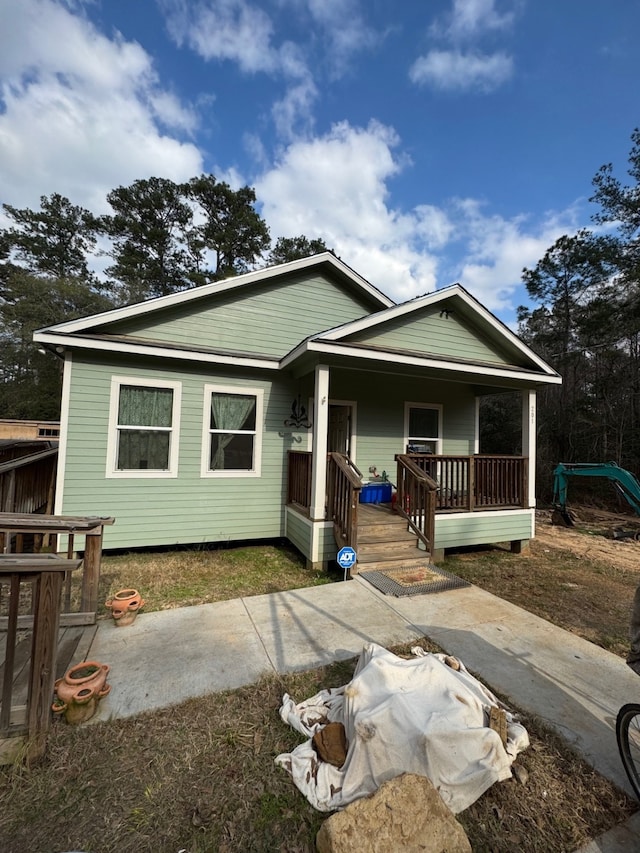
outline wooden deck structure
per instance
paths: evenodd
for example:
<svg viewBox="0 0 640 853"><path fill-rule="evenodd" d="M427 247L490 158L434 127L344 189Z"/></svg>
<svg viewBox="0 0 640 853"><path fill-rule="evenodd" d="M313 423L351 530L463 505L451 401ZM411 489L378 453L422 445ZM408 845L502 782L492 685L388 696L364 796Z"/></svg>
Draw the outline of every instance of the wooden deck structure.
<svg viewBox="0 0 640 853"><path fill-rule="evenodd" d="M359 501L364 481L362 474L345 454L330 452L327 456L326 520L333 522L334 537L337 547L350 546L359 553L359 562L366 562L369 553L376 562L385 552L403 554L409 559L408 547L411 539L433 558L435 553L435 515L470 513L491 510L518 510L527 508L528 489L527 476L528 457L522 456L491 456L481 455L451 456L413 453L396 455L396 495L394 501L394 517L376 525ZM308 518L311 502L313 457L309 451L290 450L289 457L287 504ZM390 505L385 511L390 515Z"/></svg>
<svg viewBox="0 0 640 853"><path fill-rule="evenodd" d="M0 761L4 752L10 759L16 750L16 738L26 739L26 757L32 761L43 754L50 722L54 683L78 656L95 631L96 610L104 525L114 523L112 518L0 514L0 541L3 551L0 555L0 650L2 654L0 672ZM78 534L84 537L84 559L78 559L74 554ZM66 556L57 555L58 538L61 534L67 537ZM82 567L81 579L74 585L74 573Z"/></svg>

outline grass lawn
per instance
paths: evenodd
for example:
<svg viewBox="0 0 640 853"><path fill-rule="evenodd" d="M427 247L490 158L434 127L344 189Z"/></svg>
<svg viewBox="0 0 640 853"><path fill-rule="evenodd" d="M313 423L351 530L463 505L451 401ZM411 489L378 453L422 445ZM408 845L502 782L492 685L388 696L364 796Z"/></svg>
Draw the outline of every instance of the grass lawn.
<svg viewBox="0 0 640 853"><path fill-rule="evenodd" d="M5 853L45 853L77 849L90 853L178 853L248 853L313 853L315 835L325 816L315 811L273 761L277 754L290 751L303 739L280 721L278 709L285 691L299 701L326 687L348 683L354 664L353 660L303 673L269 677L260 683L130 719L73 727L56 720L44 760L38 765L0 768L0 852ZM569 853L631 814L638 806L576 757L562 740L530 716L521 715L532 744L517 760L529 774L525 784L511 780L495 785L459 817L476 852ZM628 607L637 578L605 563L535 543L529 555L516 556L501 548L449 556L444 568L620 654L626 646ZM295 551L277 545L208 550L137 554L104 558L100 602L121 588L136 587L147 601L145 611L170 608L329 582L329 577L309 572ZM430 651L440 651L426 637L421 644Z"/></svg>
<svg viewBox="0 0 640 853"><path fill-rule="evenodd" d="M296 789L287 773L273 765L276 754L291 751L303 738L280 721L278 710L284 691L301 701L323 688L348 683L355 662L348 661L308 672L268 678L256 685L187 702L172 708L126 720L74 727L57 721L50 737L46 758L38 767L0 768L0 849L5 853L48 853L65 850L81 850L90 853L176 853L180 850L197 853L313 853L315 836L326 815L316 812ZM517 760L529 774L525 785L513 779L495 785L459 817L476 852L568 853L629 815L636 806L569 751L559 738L543 728L536 720L522 716L532 744ZM422 644L427 650L438 650L426 640Z"/></svg>
<svg viewBox="0 0 640 853"><path fill-rule="evenodd" d="M131 588L137 589L145 601L144 611L148 612L324 584L332 581L332 576L306 568L305 561L296 550L286 544L232 547L216 549L179 550L164 552L137 552L103 557L99 590L98 616L111 613L104 606L105 600L120 589Z"/></svg>

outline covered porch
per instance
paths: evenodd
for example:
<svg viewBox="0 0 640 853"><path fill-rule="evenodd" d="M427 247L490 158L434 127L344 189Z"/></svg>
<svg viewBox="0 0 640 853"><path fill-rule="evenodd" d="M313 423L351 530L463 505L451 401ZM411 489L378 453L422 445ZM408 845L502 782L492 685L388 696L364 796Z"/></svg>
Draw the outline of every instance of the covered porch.
<svg viewBox="0 0 640 853"><path fill-rule="evenodd" d="M344 544L358 549L358 563L369 545L361 536L359 512L368 481L388 480L394 484L394 516L401 518L425 558L442 559L447 548L507 542L515 552L524 549L535 532L536 389L561 382L560 376L464 291L456 286L329 331L303 343L280 363L298 384L298 398L307 401L306 446L304 433L292 439L288 452L284 527L286 535L313 565L326 566ZM481 399L515 392L520 398L520 435L502 453L499 435L489 455L481 447ZM389 550L399 541L392 538Z"/></svg>
<svg viewBox="0 0 640 853"><path fill-rule="evenodd" d="M349 545L357 551L359 564L368 564L372 541L375 561L387 552L388 562L405 564L420 557L407 543L407 533L411 544L431 560L441 559L447 546L447 525L460 529L473 529L480 538L493 535L490 530L503 525L505 531L496 541L510 541L512 550L519 552L532 534L533 511L529 491L529 458L525 456L486 455L449 456L433 454L397 454L395 471L388 474L388 486L378 479L382 501L371 504L365 496L368 480L347 455L328 451L326 459L326 495L324 516L313 525L312 512L314 453L291 450L288 461L287 512L299 515L325 540L330 532L336 549ZM513 528L503 521L509 513L521 524ZM511 538L514 528L529 534ZM487 513L492 513L493 524L486 524ZM406 534L398 533L399 522ZM295 521L287 529L296 529Z"/></svg>

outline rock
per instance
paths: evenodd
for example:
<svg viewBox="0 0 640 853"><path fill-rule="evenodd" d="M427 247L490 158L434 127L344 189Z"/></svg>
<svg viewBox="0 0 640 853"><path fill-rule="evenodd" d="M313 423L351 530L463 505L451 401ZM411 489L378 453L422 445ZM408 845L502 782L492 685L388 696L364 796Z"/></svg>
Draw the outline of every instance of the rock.
<svg viewBox="0 0 640 853"><path fill-rule="evenodd" d="M512 766L512 775L520 784L525 785L527 784L529 776L527 769L523 766L519 764L514 763Z"/></svg>
<svg viewBox="0 0 640 853"><path fill-rule="evenodd" d="M372 796L356 801L327 819L320 828L316 840L317 853L399 853L471 853L471 847L463 828L442 800L433 785L426 777L413 774L404 774L384 783Z"/></svg>
<svg viewBox="0 0 640 853"><path fill-rule="evenodd" d="M344 764L347 755L348 747L344 725L339 722L331 722L317 732L312 739L312 744L318 755L322 760L331 764L339 768Z"/></svg>

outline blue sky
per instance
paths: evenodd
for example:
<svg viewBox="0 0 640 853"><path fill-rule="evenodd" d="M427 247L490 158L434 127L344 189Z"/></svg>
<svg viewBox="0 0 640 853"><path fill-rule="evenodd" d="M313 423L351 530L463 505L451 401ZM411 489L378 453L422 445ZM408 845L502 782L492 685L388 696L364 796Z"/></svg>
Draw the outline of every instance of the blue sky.
<svg viewBox="0 0 640 853"><path fill-rule="evenodd" d="M252 185L273 238L302 234L323 239L339 256L397 302L458 281L502 319L513 325L516 307L527 299L519 280L522 267L533 266L559 235L590 225L592 178L602 163L613 162L617 175L625 180L631 132L638 124L640 3L627 0L349 0L0 0L0 202L36 208L41 195L59 192L99 213L107 210L105 195L111 188L153 175L183 180L205 171L236 186Z"/></svg>

